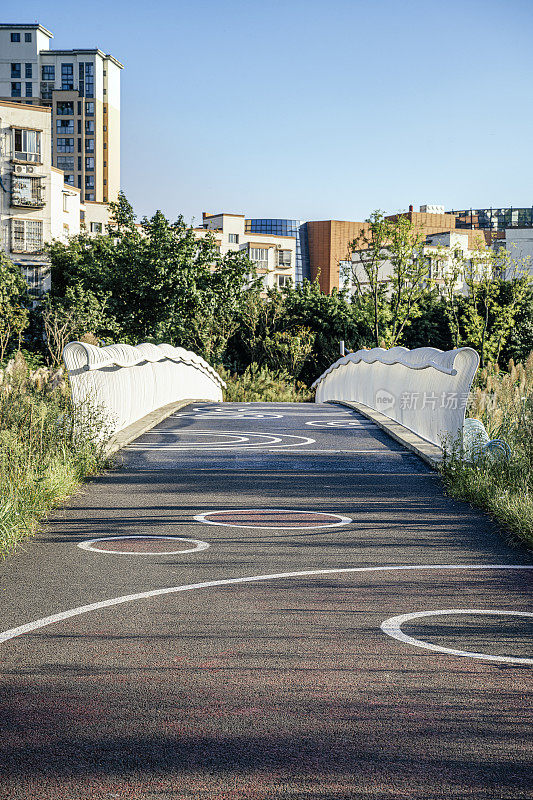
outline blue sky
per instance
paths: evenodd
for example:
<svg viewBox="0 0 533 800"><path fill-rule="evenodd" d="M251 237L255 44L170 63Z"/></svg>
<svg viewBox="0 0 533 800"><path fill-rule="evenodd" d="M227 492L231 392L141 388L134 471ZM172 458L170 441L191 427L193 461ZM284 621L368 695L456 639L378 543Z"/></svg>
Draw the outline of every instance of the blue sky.
<svg viewBox="0 0 533 800"><path fill-rule="evenodd" d="M200 218L202 210L242 213L246 216L361 220L376 208L391 212L425 203L440 203L450 208L533 205L532 134L533 1L529 0L449 0L444 4L431 0L263 0L205 0L197 2L178 0L94 0L84 8L82 26L73 3L26 1L17 11L3 8L2 22L39 22L54 33L53 48L100 47L126 65L122 75L122 185L139 216L160 208L173 219L181 212L187 221Z"/></svg>

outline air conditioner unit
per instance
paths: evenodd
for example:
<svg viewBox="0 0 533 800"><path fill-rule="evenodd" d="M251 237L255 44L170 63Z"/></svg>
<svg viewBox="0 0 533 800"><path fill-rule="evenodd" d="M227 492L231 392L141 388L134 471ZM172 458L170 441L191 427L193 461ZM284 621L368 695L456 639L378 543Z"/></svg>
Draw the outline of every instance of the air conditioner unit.
<svg viewBox="0 0 533 800"><path fill-rule="evenodd" d="M35 169L33 166L32 166L15 165L14 170L15 174L22 175L33 174Z"/></svg>

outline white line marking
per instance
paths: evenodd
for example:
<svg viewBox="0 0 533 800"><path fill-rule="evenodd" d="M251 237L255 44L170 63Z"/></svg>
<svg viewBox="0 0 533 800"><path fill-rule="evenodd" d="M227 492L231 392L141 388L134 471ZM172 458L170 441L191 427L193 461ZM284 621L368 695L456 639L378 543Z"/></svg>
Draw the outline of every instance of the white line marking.
<svg viewBox="0 0 533 800"><path fill-rule="evenodd" d="M470 609L446 609L442 610L429 611L406 614L393 617L386 620L381 624L381 630L386 634L398 640L411 645L436 652L491 661L521 664L533 664L533 658L494 656L476 652L459 650L436 645L404 634L401 630L401 626L411 620L439 615L477 614L490 615L507 615L533 618L533 612L526 612L502 610Z"/></svg>
<svg viewBox="0 0 533 800"><path fill-rule="evenodd" d="M308 437L285 434L276 435L264 433L236 431L232 432L213 430L193 430L179 432L185 435L205 434L214 436L218 435L255 437L259 437L268 440L256 443L252 441L247 444L235 444L231 443L223 444L196 443L188 444L161 444L153 443L127 445L125 449L131 450L164 451L199 449L206 450L229 449L254 449L276 445L276 449L304 446L308 444L313 444L316 440ZM277 444L285 439L297 439L302 441L292 442ZM152 431L152 434L159 434L159 431Z"/></svg>
<svg viewBox="0 0 533 800"><path fill-rule="evenodd" d="M121 535L123 536L102 537L84 541L77 544L79 548L90 551L108 554L145 555L154 555L159 556L163 555L182 554L201 551L209 548L209 544L200 540L172 536L154 535L150 536L136 535ZM108 550L98 548L93 545L96 543L117 540L128 540L131 539L140 539L169 540L194 544L192 548L185 550L166 551L154 552L128 551Z"/></svg>
<svg viewBox="0 0 533 800"><path fill-rule="evenodd" d="M237 508L239 509L229 509L207 512L194 516L194 520L210 525L241 528L274 529L295 530L316 529L342 526L353 522L352 518L347 517L331 512L323 512L314 510L288 509L271 508L267 509L263 508L247 509ZM228 513L242 514L243 513L271 513L273 512L297 514L327 514L335 518L340 521L334 522L326 522L316 525L289 526L283 525L264 525L248 524L248 525L216 521L205 519L205 517L219 514Z"/></svg>
<svg viewBox="0 0 533 800"><path fill-rule="evenodd" d="M280 579L310 577L325 575L394 571L437 570L518 570L522 569L533 570L533 566L523 565L508 565L494 564L492 565L409 565L321 569L293 572L250 576L237 578L216 580L159 589L122 596L74 608L36 620L0 633L0 644L9 640L70 618L94 611L115 606L129 602L181 592L214 587Z"/></svg>

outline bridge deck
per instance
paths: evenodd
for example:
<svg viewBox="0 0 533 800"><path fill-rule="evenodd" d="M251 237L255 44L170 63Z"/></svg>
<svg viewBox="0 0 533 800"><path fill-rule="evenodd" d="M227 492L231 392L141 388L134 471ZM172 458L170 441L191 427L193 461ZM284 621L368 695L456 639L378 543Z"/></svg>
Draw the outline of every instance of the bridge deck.
<svg viewBox="0 0 533 800"><path fill-rule="evenodd" d="M2 630L11 631L0 645L2 662L0 798L14 800L155 800L185 798L308 798L318 800L349 798L532 798L533 786L529 765L527 694L531 676L530 558L525 551L508 546L490 519L445 496L437 475L353 411L327 404L227 404L187 406L122 451L122 466L91 482L30 542L0 568ZM430 612L404 621L395 617Z"/></svg>

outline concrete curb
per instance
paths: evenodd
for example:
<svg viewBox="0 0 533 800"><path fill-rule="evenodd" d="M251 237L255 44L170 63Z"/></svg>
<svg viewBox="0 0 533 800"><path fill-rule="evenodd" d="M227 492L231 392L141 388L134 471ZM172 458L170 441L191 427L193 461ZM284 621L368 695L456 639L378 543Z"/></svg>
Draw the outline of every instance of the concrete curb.
<svg viewBox="0 0 533 800"><path fill-rule="evenodd" d="M443 459L442 449L422 438L399 423L366 405L358 402L338 401L329 401L355 410L373 422L396 441L418 456L432 469L437 471Z"/></svg>
<svg viewBox="0 0 533 800"><path fill-rule="evenodd" d="M105 451L106 456L114 455L118 451L126 445L130 443L143 434L154 427L173 413L183 407L192 403L200 403L207 402L212 403L217 401L201 399L184 399L163 406L138 420L117 433L110 440L106 446Z"/></svg>

